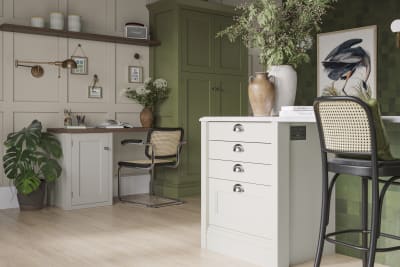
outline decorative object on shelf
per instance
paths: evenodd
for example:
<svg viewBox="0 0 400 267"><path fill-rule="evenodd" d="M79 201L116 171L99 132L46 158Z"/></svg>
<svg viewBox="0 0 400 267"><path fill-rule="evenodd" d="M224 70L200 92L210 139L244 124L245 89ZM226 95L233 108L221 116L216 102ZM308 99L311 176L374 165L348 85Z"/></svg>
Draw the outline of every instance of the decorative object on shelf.
<svg viewBox="0 0 400 267"><path fill-rule="evenodd" d="M91 98L101 98L103 97L102 92L102 87L98 86L98 83L99 79L97 74L94 74L93 79L91 85L89 85L88 90L88 97Z"/></svg>
<svg viewBox="0 0 400 267"><path fill-rule="evenodd" d="M62 148L57 138L50 133L42 132L42 123L34 119L30 125L17 132L9 134L4 144L6 148L6 152L3 158L3 166L6 177L12 180L17 190L17 196L21 210L43 209L46 183L54 182L61 174L62 168L58 161L62 155Z"/></svg>
<svg viewBox="0 0 400 267"><path fill-rule="evenodd" d="M80 114L76 115L77 125L80 126L85 126L85 115L78 115Z"/></svg>
<svg viewBox="0 0 400 267"><path fill-rule="evenodd" d="M133 100L140 104L144 107L140 115L140 119L143 127L152 127L154 118L153 113L155 107L166 99L168 98L169 90L167 80L160 78L154 80L151 78L147 78L144 82L143 86L139 86L137 89L129 88L122 90L121 95Z"/></svg>
<svg viewBox="0 0 400 267"><path fill-rule="evenodd" d="M71 110L65 109L64 110L64 125L65 127L70 126L72 126L72 114Z"/></svg>
<svg viewBox="0 0 400 267"><path fill-rule="evenodd" d="M276 89L275 104L274 103L273 114L278 115L280 110L282 106L293 105L295 101L297 84L297 73L291 65L273 65L269 67L268 71L272 78Z"/></svg>
<svg viewBox="0 0 400 267"><path fill-rule="evenodd" d="M81 17L78 15L71 14L69 15L68 16L68 31L79 32L81 31Z"/></svg>
<svg viewBox="0 0 400 267"><path fill-rule="evenodd" d="M140 23L131 22L125 24L125 37L128 38L137 39L141 39L145 40L149 39L148 36L148 29L145 25Z"/></svg>
<svg viewBox="0 0 400 267"><path fill-rule="evenodd" d="M248 91L249 95L249 101L253 111L253 116L270 116L273 108L275 96L275 91L274 84L269 80L268 73L262 72L257 72L255 77L251 76L250 75Z"/></svg>
<svg viewBox="0 0 400 267"><path fill-rule="evenodd" d="M35 16L33 17L31 17L31 25L32 27L43 28L45 27L45 22L43 17L39 17Z"/></svg>
<svg viewBox="0 0 400 267"><path fill-rule="evenodd" d="M143 67L137 66L129 66L128 69L128 82L131 83L142 83L143 81Z"/></svg>
<svg viewBox="0 0 400 267"><path fill-rule="evenodd" d="M400 19L398 19L394 20L391 24L391 31L395 33L396 33L396 47L399 48L400 48Z"/></svg>
<svg viewBox="0 0 400 267"><path fill-rule="evenodd" d="M64 17L63 13L59 12L53 12L51 13L50 14L50 28L56 30L63 30L64 28Z"/></svg>
<svg viewBox="0 0 400 267"><path fill-rule="evenodd" d="M282 102L281 94L287 94L290 89L295 91L290 93L293 97L296 94L297 80L292 73L294 72L287 67L280 67L279 70L289 70L276 72L276 69L271 69L271 66L288 65L295 67L304 62L309 62L309 56L307 52L312 46L312 39L313 33L320 30L319 26L322 22L322 17L336 0L288 0L279 5L273 0L253 0L237 6L241 15L238 16L235 23L217 34L217 37L227 36L231 42L235 41L237 38L241 38L247 47L256 48L260 49L259 59L271 75L289 75L287 76L274 77L278 84L275 84L276 92L275 96L277 100L276 105L294 105L294 97L287 98L287 103ZM280 107L274 107L274 113L278 112ZM284 80L289 80L292 82L278 82ZM288 85L288 89L280 87Z"/></svg>
<svg viewBox="0 0 400 267"><path fill-rule="evenodd" d="M318 64L317 68L318 78L318 96L325 95L350 95L357 96L364 99L376 98L377 94L376 88L377 74L376 60L377 60L377 26L368 26L366 27L358 28L340 31L318 34L317 41L318 54L317 59Z"/></svg>
<svg viewBox="0 0 400 267"><path fill-rule="evenodd" d="M40 65L53 65L57 67L58 67L58 78L60 78L61 76L60 68L67 69L76 69L77 65L73 59L69 58L63 61L48 61L50 62L44 61L27 61L15 60L15 66L16 68L21 67L31 68L31 73L33 77L38 78L42 77L44 74L44 70L42 66Z"/></svg>

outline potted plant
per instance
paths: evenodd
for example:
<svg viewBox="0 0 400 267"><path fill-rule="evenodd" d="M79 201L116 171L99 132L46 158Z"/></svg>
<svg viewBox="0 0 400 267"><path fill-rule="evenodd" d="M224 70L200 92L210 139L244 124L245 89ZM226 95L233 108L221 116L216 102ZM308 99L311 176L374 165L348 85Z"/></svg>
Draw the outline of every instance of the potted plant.
<svg viewBox="0 0 400 267"><path fill-rule="evenodd" d="M21 210L26 210L39 209L43 208L46 185L46 183L54 182L61 174L62 168L57 160L62 156L62 149L60 143L52 133L42 132L42 123L35 119L30 125L17 132L9 134L4 144L6 148L6 152L3 158L3 166L6 177L12 180L17 190L17 196Z"/></svg>
<svg viewBox="0 0 400 267"><path fill-rule="evenodd" d="M322 21L322 17L336 0L286 0L280 5L276 3L276 0L251 0L236 7L242 13L235 18L235 23L217 34L218 37L225 36L232 42L239 38L241 38L245 45L250 48L259 48L259 62L264 65L269 74L274 77L275 91L277 92L274 111L277 113L282 105L293 105L295 99L297 83L297 75L295 69L299 64L310 61L307 52L312 46L313 34L319 31Z"/></svg>
<svg viewBox="0 0 400 267"><path fill-rule="evenodd" d="M161 78L155 79L149 78L144 81L144 85L137 88L127 88L122 91L122 95L130 99L134 100L143 106L143 109L140 114L140 119L142 126L148 128L152 127L154 118L153 113L154 107L164 101L168 96L169 92L168 88L168 84L166 80Z"/></svg>

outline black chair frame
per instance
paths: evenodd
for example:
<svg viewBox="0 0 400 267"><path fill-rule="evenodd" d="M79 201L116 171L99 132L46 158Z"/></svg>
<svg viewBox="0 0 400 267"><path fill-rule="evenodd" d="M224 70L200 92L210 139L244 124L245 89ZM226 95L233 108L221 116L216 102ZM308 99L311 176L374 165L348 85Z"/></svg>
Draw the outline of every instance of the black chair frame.
<svg viewBox="0 0 400 267"><path fill-rule="evenodd" d="M391 239L400 240L399 236L381 232L381 215L385 196L388 190L391 185L400 185L400 169L400 161L382 161L378 160L376 131L371 108L364 102L358 98L349 96L337 97L320 97L315 100L314 107L320 139L322 164L322 207L318 245L314 267L319 267L321 262L325 240L331 243L343 246L363 252L362 257L363 267L373 267L374 265L376 252L386 252L400 250L400 246L377 248L377 241L380 236ZM319 103L327 101L351 101L360 105L364 110L367 116L370 131L371 143L370 153L364 153L348 151L337 151L326 149L323 127L319 110ZM361 229L349 229L330 233L326 233L329 222L330 206L333 189L341 173L361 177L362 194L361 205ZM338 240L334 237L350 233L360 233L362 236L362 246L343 241ZM368 226L368 193L369 181L371 181L372 189L372 198L371 227ZM368 156L370 159L363 160L353 159L328 158L328 154L354 156ZM378 178L381 176L392 176L387 180ZM330 180L328 173L336 173ZM381 190L378 189L380 183L384 184ZM368 237L371 238L368 245Z"/></svg>

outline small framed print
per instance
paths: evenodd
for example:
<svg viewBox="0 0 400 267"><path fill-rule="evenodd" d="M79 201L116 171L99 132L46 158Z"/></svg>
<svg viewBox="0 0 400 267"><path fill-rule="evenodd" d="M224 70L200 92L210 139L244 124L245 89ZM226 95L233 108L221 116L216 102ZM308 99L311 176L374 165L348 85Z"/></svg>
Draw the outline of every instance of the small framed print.
<svg viewBox="0 0 400 267"><path fill-rule="evenodd" d="M129 66L128 71L128 76L129 78L128 82L131 83L142 83L143 81L143 67L135 66Z"/></svg>
<svg viewBox="0 0 400 267"><path fill-rule="evenodd" d="M91 98L101 98L103 97L102 92L102 87L97 86L93 87L94 86L89 86L88 89L88 97Z"/></svg>
<svg viewBox="0 0 400 267"><path fill-rule="evenodd" d="M70 57L76 62L77 66L77 68L73 69L71 69L71 74L82 75L88 75L88 59L87 57L75 56Z"/></svg>

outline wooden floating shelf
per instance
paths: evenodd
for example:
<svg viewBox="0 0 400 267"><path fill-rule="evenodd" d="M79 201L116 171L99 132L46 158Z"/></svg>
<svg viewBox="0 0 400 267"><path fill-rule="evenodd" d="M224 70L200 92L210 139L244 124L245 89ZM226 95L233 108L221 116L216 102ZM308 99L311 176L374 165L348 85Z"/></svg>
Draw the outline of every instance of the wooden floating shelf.
<svg viewBox="0 0 400 267"><path fill-rule="evenodd" d="M45 28L40 28L28 26L19 25L11 24L2 24L0 27L0 31L9 32L23 33L28 34L33 34L49 36L69 38L86 40L95 41L115 43L134 45L143 46L158 46L162 43L160 41L152 40L147 40L133 39L115 36L97 34L80 32L75 32L60 30L56 30Z"/></svg>

